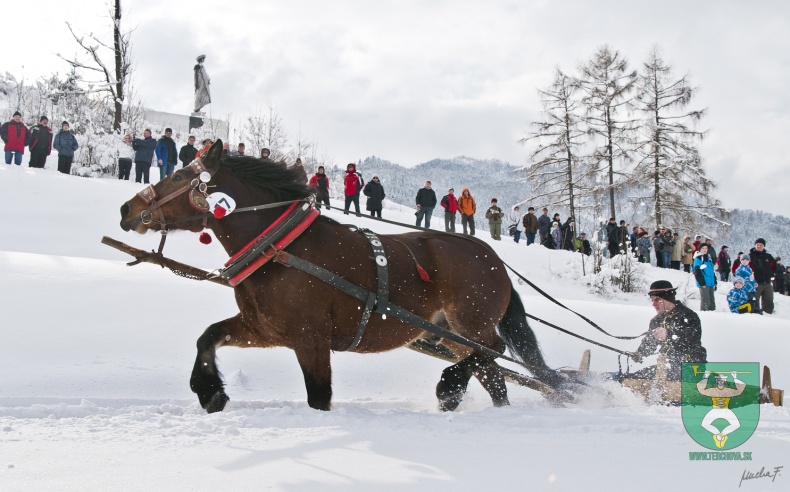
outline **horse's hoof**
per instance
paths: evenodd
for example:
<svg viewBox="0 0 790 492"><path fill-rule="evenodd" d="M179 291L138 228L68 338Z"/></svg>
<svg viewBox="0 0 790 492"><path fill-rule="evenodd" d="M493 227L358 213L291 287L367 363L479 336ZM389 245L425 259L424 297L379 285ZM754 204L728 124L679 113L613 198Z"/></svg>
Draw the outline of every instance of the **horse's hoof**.
<svg viewBox="0 0 790 492"><path fill-rule="evenodd" d="M208 404L204 407L208 414L222 411L229 400L229 397L222 391L218 391L213 395L208 403Z"/></svg>
<svg viewBox="0 0 790 492"><path fill-rule="evenodd" d="M455 398L453 399L443 400L439 402L439 410L444 412L453 411L458 407L462 400L461 398Z"/></svg>

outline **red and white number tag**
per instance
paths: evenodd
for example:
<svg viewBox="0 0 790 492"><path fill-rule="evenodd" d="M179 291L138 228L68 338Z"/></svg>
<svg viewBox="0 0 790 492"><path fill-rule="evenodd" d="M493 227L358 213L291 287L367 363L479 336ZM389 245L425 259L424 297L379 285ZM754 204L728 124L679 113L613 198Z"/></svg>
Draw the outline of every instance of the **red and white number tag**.
<svg viewBox="0 0 790 492"><path fill-rule="evenodd" d="M214 214L216 218L220 218L229 214L236 208L236 204L235 200L226 194L221 192L211 193L208 197L209 209Z"/></svg>

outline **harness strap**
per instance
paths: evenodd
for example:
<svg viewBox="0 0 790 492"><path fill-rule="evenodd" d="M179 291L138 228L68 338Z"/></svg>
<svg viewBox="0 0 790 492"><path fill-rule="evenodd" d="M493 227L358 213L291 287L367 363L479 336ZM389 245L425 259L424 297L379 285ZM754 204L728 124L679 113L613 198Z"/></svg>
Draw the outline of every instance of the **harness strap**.
<svg viewBox="0 0 790 492"><path fill-rule="evenodd" d="M377 305L375 293L370 292L367 299L358 327L356 336L355 337L349 346L345 351L352 352L356 350L364 334L371 315L373 311L374 305Z"/></svg>
<svg viewBox="0 0 790 492"><path fill-rule="evenodd" d="M298 202L291 205L285 214L245 247L231 258L220 273L221 277L228 280L232 286L240 282L269 259L270 255L266 255L267 251L274 246L281 248L298 236L315 218L304 224L304 227L296 228L304 219L311 215L318 216L318 211L312 208L310 202L303 202L300 208ZM282 242L289 237L290 241Z"/></svg>
<svg viewBox="0 0 790 492"><path fill-rule="evenodd" d="M389 304L388 267L388 261L386 257L382 242L374 232L367 229L361 229L360 232L366 236L372 247L377 270L378 285L377 286L377 299L376 312L382 312L381 307Z"/></svg>
<svg viewBox="0 0 790 492"><path fill-rule="evenodd" d="M432 334L468 347L481 354L509 361L529 369L524 363L464 337L446 330L405 309L390 303L383 307L379 302L379 310L383 310L397 318ZM317 278L363 302L367 302L372 293L346 280L319 266L283 251L278 251L273 260L289 267L293 267Z"/></svg>
<svg viewBox="0 0 790 492"><path fill-rule="evenodd" d="M358 326L357 334L354 339L346 350L352 352L356 350L364 334L371 315L375 308L375 312L382 314L386 314L389 303L388 270L388 263L382 243L376 234L367 229L356 229L360 232L369 240L374 254L374 259L377 269L377 292L374 296L373 292L368 296L363 313Z"/></svg>

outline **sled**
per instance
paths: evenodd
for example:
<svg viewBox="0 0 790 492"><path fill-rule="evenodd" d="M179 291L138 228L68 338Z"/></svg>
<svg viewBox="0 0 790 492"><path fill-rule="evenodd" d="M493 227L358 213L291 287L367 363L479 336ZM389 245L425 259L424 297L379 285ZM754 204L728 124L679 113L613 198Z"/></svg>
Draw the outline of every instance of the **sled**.
<svg viewBox="0 0 790 492"><path fill-rule="evenodd" d="M680 404L682 397L682 383L679 381L673 381L667 380L666 358L662 353L657 357L656 368L656 374L655 379L651 380L640 379L625 377L621 378L621 384L635 393L642 396L646 401L655 401L663 403Z"/></svg>
<svg viewBox="0 0 790 492"><path fill-rule="evenodd" d="M658 356L656 367L656 377L650 380L631 378L627 376L621 378L620 382L622 386L643 397L646 401L667 404L680 404L682 400L682 382L667 380L666 358L663 354ZM771 372L769 366L763 366L762 381L759 400L760 404L770 403L776 406L783 406L784 390L772 387ZM584 351L578 370L562 370L562 372L582 381L594 374L590 372L590 349Z"/></svg>
<svg viewBox="0 0 790 492"><path fill-rule="evenodd" d="M784 390L780 389L776 389L772 387L771 376L770 370L768 366L763 366L763 382L762 382L759 400L761 404L766 403L771 403L776 406L783 406L783 402Z"/></svg>
<svg viewBox="0 0 790 492"><path fill-rule="evenodd" d="M667 380L666 359L664 355L659 355L656 364L656 377L652 380L647 380L624 377L620 380L623 386L640 395L648 401L655 401L660 403L677 404L682 403L682 382ZM768 366L763 366L763 379L761 387L759 400L759 404L771 403L776 406L783 406L783 400L784 390L772 388L770 368Z"/></svg>

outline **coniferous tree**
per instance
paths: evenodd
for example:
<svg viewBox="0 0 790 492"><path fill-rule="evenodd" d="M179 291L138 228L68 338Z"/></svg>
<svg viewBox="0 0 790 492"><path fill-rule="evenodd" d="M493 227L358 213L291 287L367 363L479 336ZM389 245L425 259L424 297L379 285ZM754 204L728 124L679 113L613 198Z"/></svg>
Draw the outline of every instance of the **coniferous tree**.
<svg viewBox="0 0 790 492"><path fill-rule="evenodd" d="M622 164L616 169L615 162L627 161L633 140L632 136L634 121L627 116L637 78L636 70L628 71L628 63L618 52L605 45L597 50L588 62L579 65L580 85L583 95L581 100L584 107L588 134L592 137L594 145L590 158L599 176L604 175L607 183L604 188L609 198L610 217L616 217L615 192L624 182L623 175L625 170Z"/></svg>
<svg viewBox="0 0 790 492"><path fill-rule="evenodd" d="M581 104L578 96L579 88L578 80L570 77L557 68L554 80L549 88L538 91L544 108L544 120L531 123L535 129L519 141L525 144L532 141L538 141L537 147L530 156L530 164L525 166L526 180L530 182L536 193L532 196L533 202L539 202L545 199L547 204L568 204L570 211L570 215L575 217L577 200L582 196L589 195L590 171L580 157L580 147L584 144L585 136L581 113Z"/></svg>
<svg viewBox="0 0 790 492"><path fill-rule="evenodd" d="M652 49L639 75L637 98L637 108L643 118L636 150L638 160L631 178L642 186L648 199L652 204L657 229L661 224L693 231L701 221L718 218L722 212L719 201L713 197L715 184L706 176L697 144L704 138L705 132L696 130L695 125L705 114L705 110L686 110L697 90L688 83L687 75L674 80L671 66L665 63L657 47Z"/></svg>

